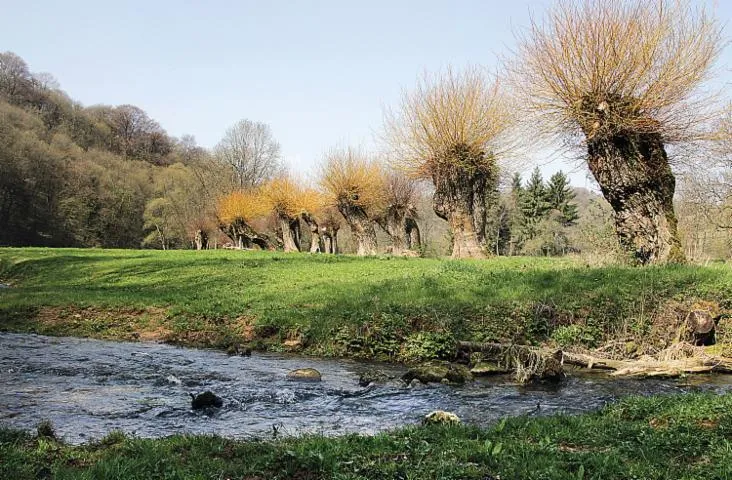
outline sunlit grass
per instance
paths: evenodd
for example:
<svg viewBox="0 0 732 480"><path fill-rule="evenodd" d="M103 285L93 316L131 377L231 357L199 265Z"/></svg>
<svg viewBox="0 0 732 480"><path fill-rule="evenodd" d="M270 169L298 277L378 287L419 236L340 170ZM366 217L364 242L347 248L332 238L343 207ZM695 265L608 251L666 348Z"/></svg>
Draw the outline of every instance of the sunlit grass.
<svg viewBox="0 0 732 480"><path fill-rule="evenodd" d="M389 314L417 327L448 331L463 338L541 341L553 325L543 325L549 320L537 317L537 306L550 306L559 320L583 321L604 330L648 316L666 301L698 298L729 304L732 297L732 269L724 265L707 266L623 267L590 268L568 259L514 257L475 261L384 257L364 258L320 255L230 251L157 251L50 249L0 249L0 281L13 285L0 290L0 328L58 333L38 328L32 321L32 312L41 307L161 308L183 328L194 321L212 324L245 316L260 325L274 326L284 334L292 328L306 333L314 343L326 340L338 327L363 325ZM20 317L28 311L27 323Z"/></svg>
<svg viewBox="0 0 732 480"><path fill-rule="evenodd" d="M0 430L0 477L19 480L36 478L79 479L219 478L276 479L519 479L726 479L732 477L732 395L687 394L644 398L628 398L597 413L543 418L522 417L509 419L485 430L467 426L447 427L409 427L373 436L348 435L335 438L315 436L277 440L235 441L213 436L174 436L156 440L131 438L115 432L97 444L73 447L45 437L37 437L11 430Z"/></svg>

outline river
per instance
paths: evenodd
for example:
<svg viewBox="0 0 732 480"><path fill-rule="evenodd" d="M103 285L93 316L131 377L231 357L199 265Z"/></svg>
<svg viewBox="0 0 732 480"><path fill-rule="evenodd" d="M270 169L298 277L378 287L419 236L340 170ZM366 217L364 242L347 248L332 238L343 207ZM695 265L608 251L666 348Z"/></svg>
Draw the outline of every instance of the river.
<svg viewBox="0 0 732 480"><path fill-rule="evenodd" d="M518 386L505 377L480 380L462 387L439 385L407 387L397 377L405 371L400 367L343 360L317 359L274 354L254 354L250 357L229 356L219 351L181 348L162 344L114 342L86 339L2 333L0 337L0 425L32 430L42 418L52 421L60 437L71 443L81 443L100 438L113 430L144 437L156 437L179 433L208 433L237 438L264 437L308 433L331 435L351 432L370 433L418 422L425 414L437 409L453 411L469 424L487 425L504 416L577 413L598 409L608 402L630 394L661 394L699 390L732 391L732 376L698 376L680 380L649 380L609 379L603 375L572 374L559 386ZM190 393L199 393L209 389L224 399L223 408L193 411L190 407ZM359 373L375 367L397 378L386 385L358 386ZM324 377L321 383L289 382L285 377L288 371L307 367L316 368Z"/></svg>

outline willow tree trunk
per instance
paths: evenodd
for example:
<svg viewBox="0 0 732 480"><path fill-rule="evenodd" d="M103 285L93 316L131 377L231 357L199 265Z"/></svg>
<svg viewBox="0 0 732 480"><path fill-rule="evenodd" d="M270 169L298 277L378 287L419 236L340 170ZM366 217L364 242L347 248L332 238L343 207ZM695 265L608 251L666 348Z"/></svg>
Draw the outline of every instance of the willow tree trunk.
<svg viewBox="0 0 732 480"><path fill-rule="evenodd" d="M323 231L325 253L335 254L339 253L338 244L338 234L339 228L327 227Z"/></svg>
<svg viewBox="0 0 732 480"><path fill-rule="evenodd" d="M409 249L417 251L421 249L421 236L419 228L415 218L411 217L406 217L406 229Z"/></svg>
<svg viewBox="0 0 732 480"><path fill-rule="evenodd" d="M433 207L436 214L441 218L448 221L453 239L452 258L485 258L486 195L489 187L492 183L492 175L482 169L472 168L449 167L441 170L433 175L435 190L433 197Z"/></svg>
<svg viewBox="0 0 732 480"><path fill-rule="evenodd" d="M194 239L196 250L202 250L208 248L208 233L198 228L195 233Z"/></svg>
<svg viewBox="0 0 732 480"><path fill-rule="evenodd" d="M588 139L588 165L599 185L605 198L613 208L616 231L621 245L641 264L650 264L685 261L677 231L677 222L673 207L673 199L675 188L675 178L671 170L661 136L657 134L617 134L610 137Z"/></svg>
<svg viewBox="0 0 732 480"><path fill-rule="evenodd" d="M310 253L317 253L322 250L321 243L321 239L319 226L317 222L314 217L306 213L301 214L303 220L307 225L311 235L310 250L309 248Z"/></svg>
<svg viewBox="0 0 732 480"><path fill-rule="evenodd" d="M337 239L338 229L330 227L325 227L322 231L323 244L325 253L334 254L338 253Z"/></svg>
<svg viewBox="0 0 732 480"><path fill-rule="evenodd" d="M409 249L409 237L406 224L406 215L398 210L394 209L389 209L385 214L377 219L379 226L389 235L391 242L391 253L395 255L400 255Z"/></svg>
<svg viewBox="0 0 732 480"><path fill-rule="evenodd" d="M282 233L283 247L285 252L299 252L300 248L300 233L299 222L297 218L292 218L285 215L279 215L278 217Z"/></svg>
<svg viewBox="0 0 732 480"><path fill-rule="evenodd" d="M275 250L275 243L266 235L257 233L254 229L241 219L235 219L231 224L219 223L220 230L233 240L236 249L252 248L253 245L256 245L263 250Z"/></svg>
<svg viewBox="0 0 732 480"><path fill-rule="evenodd" d="M339 210L348 223L357 245L357 255L361 256L374 255L377 253L377 242L376 233L372 222L366 213L361 207L348 204L340 204Z"/></svg>

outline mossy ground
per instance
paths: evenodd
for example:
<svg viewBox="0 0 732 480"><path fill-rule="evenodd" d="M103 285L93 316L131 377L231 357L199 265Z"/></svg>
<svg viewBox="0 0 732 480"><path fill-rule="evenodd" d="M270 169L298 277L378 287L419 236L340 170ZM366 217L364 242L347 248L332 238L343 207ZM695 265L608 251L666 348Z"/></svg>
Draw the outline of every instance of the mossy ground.
<svg viewBox="0 0 732 480"><path fill-rule="evenodd" d="M336 256L232 251L170 251L9 248L0 250L0 281L12 287L0 289L0 330L117 339L153 339L194 346L222 347L243 343L275 350L289 348L319 355L337 355L407 361L448 356L454 339L538 344L546 342L592 347L612 337L650 339L655 325L680 321L686 308L699 301L717 304L724 319L732 308L732 268L723 264L709 266L675 265L642 268L620 267L591 268L571 259L511 257L476 261L413 258Z"/></svg>
<svg viewBox="0 0 732 480"><path fill-rule="evenodd" d="M115 432L100 442L83 446L69 446L46 436L35 436L11 430L0 430L0 478L20 480L42 478L69 479L342 479L558 479L623 479L730 479L732 473L732 395L689 394L644 398L629 398L593 414L539 418L524 417L508 419L491 428L479 429L467 426L415 426L373 436L348 435L335 438L312 436L279 440L235 441L213 436L175 436L155 440L130 438Z"/></svg>

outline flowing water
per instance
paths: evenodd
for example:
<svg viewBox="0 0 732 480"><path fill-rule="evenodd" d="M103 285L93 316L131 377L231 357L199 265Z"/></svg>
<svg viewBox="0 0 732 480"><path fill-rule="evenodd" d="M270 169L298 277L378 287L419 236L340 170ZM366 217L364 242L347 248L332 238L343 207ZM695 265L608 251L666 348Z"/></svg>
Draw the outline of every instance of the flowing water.
<svg viewBox="0 0 732 480"><path fill-rule="evenodd" d="M321 433L329 435L351 432L369 433L417 422L428 412L439 409L455 412L468 424L487 425L504 416L584 412L602 407L605 403L626 395L685 392L697 389L732 390L732 376L698 376L683 381L661 380L612 380L596 375L571 376L559 387L540 386L520 387L503 378L481 380L463 387L436 385L407 387L397 377L405 370L398 367L340 360L325 360L270 354L254 354L250 357L231 357L216 351L179 348L162 344L110 342L86 339L49 337L23 334L0 334L0 424L30 430L42 419L51 420L61 438L73 444L100 438L115 429L146 438L181 433L214 433L230 437L271 436L276 429L279 434ZM189 393L198 393L209 389L224 399L223 408L192 411ZM384 385L358 386L359 373L376 367L398 379ZM307 367L316 368L324 377L321 383L288 382L285 377L289 370Z"/></svg>

